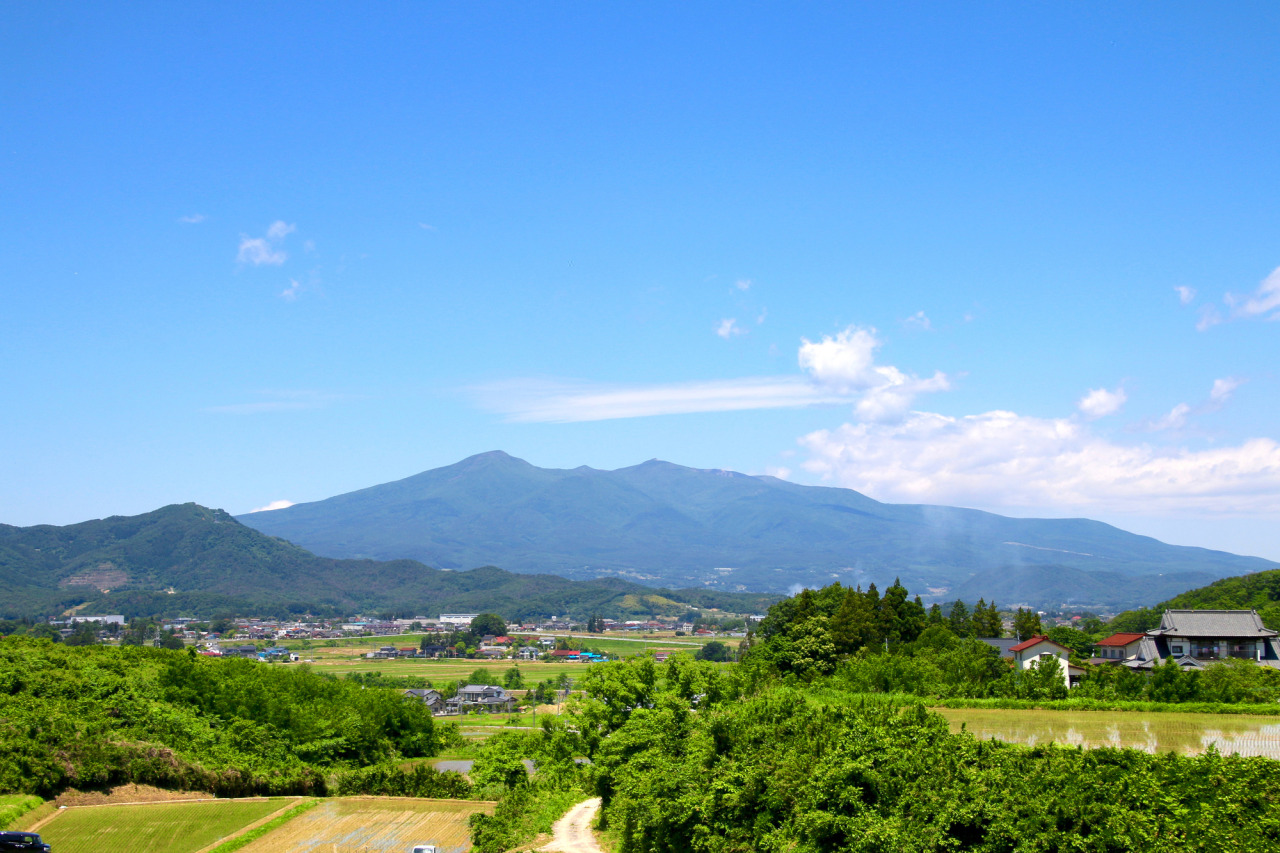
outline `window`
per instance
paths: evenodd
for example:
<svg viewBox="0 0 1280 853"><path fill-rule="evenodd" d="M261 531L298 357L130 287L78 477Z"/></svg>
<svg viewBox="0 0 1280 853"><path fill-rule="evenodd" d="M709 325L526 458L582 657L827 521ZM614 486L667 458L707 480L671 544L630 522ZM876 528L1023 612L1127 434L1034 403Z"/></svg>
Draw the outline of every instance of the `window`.
<svg viewBox="0 0 1280 853"><path fill-rule="evenodd" d="M1184 647L1181 645L1172 645L1171 648L1171 653L1173 654L1180 655L1184 653Z"/></svg>

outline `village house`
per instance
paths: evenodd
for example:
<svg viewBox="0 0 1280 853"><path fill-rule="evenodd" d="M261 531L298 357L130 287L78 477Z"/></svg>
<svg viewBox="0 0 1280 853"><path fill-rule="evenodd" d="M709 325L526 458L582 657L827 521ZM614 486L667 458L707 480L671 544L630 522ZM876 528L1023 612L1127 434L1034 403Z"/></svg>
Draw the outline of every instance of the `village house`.
<svg viewBox="0 0 1280 853"><path fill-rule="evenodd" d="M1159 662L1171 658L1184 669L1202 669L1204 665L1230 658L1248 660L1260 665L1280 669L1280 632L1266 628L1256 610L1168 610L1163 615L1159 626L1133 639L1134 634L1117 634L1098 643L1102 649L1121 649L1124 657L1110 659L1131 669L1148 671Z"/></svg>
<svg viewBox="0 0 1280 853"><path fill-rule="evenodd" d="M1058 661L1064 685L1069 688L1071 684L1071 667L1069 661L1070 650L1044 636L1036 636L1010 647L1010 651L1016 668L1025 670L1037 667L1047 659L1052 658Z"/></svg>
<svg viewBox="0 0 1280 853"><path fill-rule="evenodd" d="M439 691L432 689L406 689L403 694L405 698L420 701L428 707L432 714L443 714L446 710L446 704Z"/></svg>
<svg viewBox="0 0 1280 853"><path fill-rule="evenodd" d="M475 711L486 712L509 712L515 709L515 699L504 688L494 685L479 685L469 684L458 689L457 695L446 702L446 713L459 714Z"/></svg>

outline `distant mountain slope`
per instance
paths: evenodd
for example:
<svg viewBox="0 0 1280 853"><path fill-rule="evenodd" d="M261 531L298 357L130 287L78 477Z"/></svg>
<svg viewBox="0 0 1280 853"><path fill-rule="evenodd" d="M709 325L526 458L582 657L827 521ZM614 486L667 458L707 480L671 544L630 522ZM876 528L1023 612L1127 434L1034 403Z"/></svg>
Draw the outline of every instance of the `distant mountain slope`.
<svg viewBox="0 0 1280 853"><path fill-rule="evenodd" d="M883 504L848 489L802 486L773 478L693 469L655 460L615 471L541 469L496 450L394 482L307 504L239 517L243 523L331 557L410 558L445 568L492 564L517 572L553 573L573 578L619 575L646 583L781 593L799 585L890 583L897 576L912 590L931 590L933 598L954 598L958 589L976 599L980 582L999 583L999 601L1011 603L1129 606L1222 577L1278 567L1274 562L1204 549L1173 546L1088 519L1014 519L979 511L937 506ZM1046 583L1057 575L1079 577L1081 584Z"/></svg>
<svg viewBox="0 0 1280 853"><path fill-rule="evenodd" d="M492 610L512 619L566 614L611 616L679 611L691 605L755 612L764 610L777 597L727 594L716 590L665 591L609 577L579 583L557 577L517 575L490 566L467 571L441 571L411 560L380 561L327 559L245 526L222 511L184 503L134 517L115 517L66 526L0 527L0 617L56 612L88 601L92 612L119 612L127 615L186 612L205 616L217 611L342 613L392 611L413 615L435 615L442 611Z"/></svg>

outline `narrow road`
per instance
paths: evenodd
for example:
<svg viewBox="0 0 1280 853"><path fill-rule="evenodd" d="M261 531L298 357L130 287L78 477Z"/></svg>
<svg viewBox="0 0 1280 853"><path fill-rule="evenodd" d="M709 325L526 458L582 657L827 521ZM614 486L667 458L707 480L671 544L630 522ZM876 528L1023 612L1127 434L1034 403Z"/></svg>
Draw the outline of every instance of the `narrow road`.
<svg viewBox="0 0 1280 853"><path fill-rule="evenodd" d="M603 853L592 832L591 825L601 804L601 798L596 797L584 801L574 806L558 821L553 825L553 841L538 849L547 853Z"/></svg>

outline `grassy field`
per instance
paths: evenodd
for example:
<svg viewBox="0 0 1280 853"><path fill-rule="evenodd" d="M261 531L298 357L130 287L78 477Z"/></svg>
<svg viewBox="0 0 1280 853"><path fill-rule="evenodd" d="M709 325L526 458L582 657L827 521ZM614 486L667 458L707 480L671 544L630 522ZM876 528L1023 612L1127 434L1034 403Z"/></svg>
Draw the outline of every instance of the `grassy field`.
<svg viewBox="0 0 1280 853"><path fill-rule="evenodd" d="M84 806L67 808L38 830L43 840L60 853L194 853L253 823L293 804L292 797L248 800L179 801L126 805Z"/></svg>
<svg viewBox="0 0 1280 853"><path fill-rule="evenodd" d="M408 851L416 844L436 844L442 853L465 853L470 847L468 817L477 812L491 813L495 804L472 801L395 798L351 797L325 800L316 807L242 848L243 853L363 853L367 851Z"/></svg>
<svg viewBox="0 0 1280 853"><path fill-rule="evenodd" d="M1213 742L1219 752L1280 759L1280 725L1274 718L1233 715L1168 712L1164 713L957 708L936 708L948 721L953 731L964 730L980 738L1035 745L1050 742L1074 746L1094 747L1107 746L1136 748L1151 753L1173 751L1185 754L1200 754Z"/></svg>
<svg viewBox="0 0 1280 853"><path fill-rule="evenodd" d="M340 675L351 673L377 672L397 676L422 676L436 683L452 681L465 683L475 670L480 669L490 673L490 683L502 684L503 675L517 662L510 661L492 662L463 659L367 659L362 658L318 659L311 665L318 672ZM575 680L586 670L589 664L553 662L518 662L519 668L526 685L530 686L548 679L558 679L562 673Z"/></svg>
<svg viewBox="0 0 1280 853"><path fill-rule="evenodd" d="M39 797L21 794L5 794L0 796L0 830L7 829L21 817L29 813L44 803Z"/></svg>

